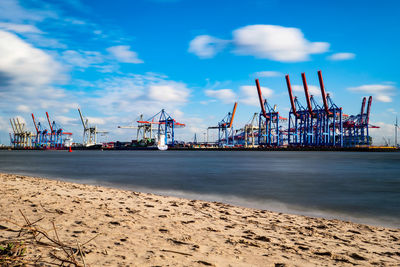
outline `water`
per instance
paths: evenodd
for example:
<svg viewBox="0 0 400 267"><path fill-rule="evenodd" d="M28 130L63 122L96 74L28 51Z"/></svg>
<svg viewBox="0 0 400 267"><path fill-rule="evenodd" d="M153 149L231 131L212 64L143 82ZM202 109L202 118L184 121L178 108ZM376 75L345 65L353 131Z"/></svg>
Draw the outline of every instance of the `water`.
<svg viewBox="0 0 400 267"><path fill-rule="evenodd" d="M64 151L0 151L0 172L38 176L84 183L104 185L132 190L204 200L219 201L244 206L298 214L336 218L371 224L400 227L400 153L333 152L229 151L75 151L71 153Z"/></svg>

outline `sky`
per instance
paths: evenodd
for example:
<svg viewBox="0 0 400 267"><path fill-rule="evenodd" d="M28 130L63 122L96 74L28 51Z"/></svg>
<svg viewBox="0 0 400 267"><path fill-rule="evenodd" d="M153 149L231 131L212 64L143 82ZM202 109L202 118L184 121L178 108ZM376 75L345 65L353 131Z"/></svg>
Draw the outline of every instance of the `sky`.
<svg viewBox="0 0 400 267"><path fill-rule="evenodd" d="M247 1L199 0L117 0L113 1L63 0L0 0L0 143L9 144L10 118L16 117L25 122L29 130L34 131L31 114L35 114L37 120L46 125L45 112L67 132L74 132L73 140L81 143L83 130L77 109L80 108L91 124L109 132L101 141L129 141L136 138L134 130L117 128L118 126L133 125L141 113L147 119L164 108L176 120L187 125L175 131L176 140L192 141L195 133L200 142L208 126L214 126L232 110L234 101L238 102L237 115L233 124L235 129L241 128L260 110L254 80L259 78L264 96L271 105L276 104L281 116L287 117L290 109L285 77L289 73L295 94L306 106L300 73L305 72L311 92L322 106L317 71L321 69L326 87L336 105L343 108L344 114L355 115L360 112L362 97L373 95L371 123L382 128L372 130L374 144L394 143L394 121L400 109L399 87L400 79L398 68L399 57L400 2L395 0L367 1L333 1L251 0ZM211 133L210 138L215 137L217 133Z"/></svg>

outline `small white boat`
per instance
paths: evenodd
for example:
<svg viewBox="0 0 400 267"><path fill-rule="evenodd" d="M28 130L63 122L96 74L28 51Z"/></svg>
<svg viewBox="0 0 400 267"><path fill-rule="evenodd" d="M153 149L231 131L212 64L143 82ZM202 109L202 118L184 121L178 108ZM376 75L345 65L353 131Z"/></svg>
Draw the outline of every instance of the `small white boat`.
<svg viewBox="0 0 400 267"><path fill-rule="evenodd" d="M157 146L158 149L162 151L164 151L168 149L168 145L165 144L165 135L159 135Z"/></svg>

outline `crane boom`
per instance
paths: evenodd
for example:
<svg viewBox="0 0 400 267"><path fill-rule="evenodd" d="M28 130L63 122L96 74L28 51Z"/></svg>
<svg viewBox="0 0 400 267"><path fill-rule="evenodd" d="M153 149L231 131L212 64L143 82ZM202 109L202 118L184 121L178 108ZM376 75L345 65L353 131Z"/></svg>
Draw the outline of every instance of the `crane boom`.
<svg viewBox="0 0 400 267"><path fill-rule="evenodd" d="M50 127L51 132L53 132L53 128L49 117L48 112L46 112L47 119Z"/></svg>
<svg viewBox="0 0 400 267"><path fill-rule="evenodd" d="M291 85L289 77L289 75L287 75L285 76L288 89L289 96L293 114L297 117L299 116L296 110L296 108L293 96Z"/></svg>
<svg viewBox="0 0 400 267"><path fill-rule="evenodd" d="M18 116L16 120L17 122L16 124L14 120L14 122L16 125L19 131L19 133L23 133L23 129L22 125L19 121Z"/></svg>
<svg viewBox="0 0 400 267"><path fill-rule="evenodd" d="M367 109L366 124L369 124L370 111L372 102L372 96L369 96Z"/></svg>
<svg viewBox="0 0 400 267"><path fill-rule="evenodd" d="M232 113L229 125L228 129L229 128L231 128L233 123L234 118L237 106L237 102L235 102Z"/></svg>
<svg viewBox="0 0 400 267"><path fill-rule="evenodd" d="M34 126L35 128L37 133L39 133L39 132L35 119L33 112L31 115L33 120Z"/></svg>
<svg viewBox="0 0 400 267"><path fill-rule="evenodd" d="M362 124L364 120L363 118L365 107L366 101L366 97L364 97L362 103L360 115L361 117L361 122Z"/></svg>
<svg viewBox="0 0 400 267"><path fill-rule="evenodd" d="M78 107L78 111L83 125L84 129L87 129L87 125L86 125L83 117L81 112L79 108Z"/></svg>
<svg viewBox="0 0 400 267"><path fill-rule="evenodd" d="M310 115L314 116L314 112L313 112L311 103L309 93L308 86L306 80L305 73L302 73L301 75L302 77L303 85L308 108Z"/></svg>
<svg viewBox="0 0 400 267"><path fill-rule="evenodd" d="M16 133L16 131L12 120L10 118L10 123L12 127L13 132Z"/></svg>
<svg viewBox="0 0 400 267"><path fill-rule="evenodd" d="M321 69L320 71L319 69L318 74L318 75L320 86L323 102L325 110L325 112L329 115L330 115L333 113L329 111L325 89L323 81Z"/></svg>
<svg viewBox="0 0 400 267"><path fill-rule="evenodd" d="M258 94L259 98L260 106L261 106L262 114L265 118L269 119L269 116L267 116L262 95L261 88L259 82L259 80L257 79L255 80Z"/></svg>
<svg viewBox="0 0 400 267"><path fill-rule="evenodd" d="M138 127L136 126L119 126L116 128L127 129L138 129Z"/></svg>

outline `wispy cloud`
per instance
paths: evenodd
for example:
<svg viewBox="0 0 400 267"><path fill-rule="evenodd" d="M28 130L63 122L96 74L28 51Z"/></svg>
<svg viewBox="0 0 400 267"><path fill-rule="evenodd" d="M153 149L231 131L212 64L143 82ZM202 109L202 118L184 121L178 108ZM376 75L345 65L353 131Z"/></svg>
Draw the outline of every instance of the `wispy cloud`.
<svg viewBox="0 0 400 267"><path fill-rule="evenodd" d="M143 63L143 61L139 59L137 53L133 51L130 50L130 46L126 45L118 45L120 46L115 46L107 48L107 51L111 53L119 62L125 63L129 63L138 64Z"/></svg>
<svg viewBox="0 0 400 267"><path fill-rule="evenodd" d="M229 41L224 40L220 39L207 35L201 35L196 37L189 43L189 47L188 51L196 55L201 58L205 59L206 58L210 58L214 57L217 53L223 50Z"/></svg>
<svg viewBox="0 0 400 267"><path fill-rule="evenodd" d="M239 98L239 102L248 105L253 106L257 106L259 105L259 101L256 89L256 86L249 85L245 85L240 87ZM261 87L261 91L264 98L269 98L273 95L274 91L271 89L267 87Z"/></svg>
<svg viewBox="0 0 400 267"><path fill-rule="evenodd" d="M366 84L368 85L363 85L355 87L351 87L347 89L350 90L350 91L360 93L372 94L376 100L380 102L384 102L389 103L387 102L392 102L392 97L395 93L396 87L390 84Z"/></svg>
<svg viewBox="0 0 400 267"><path fill-rule="evenodd" d="M62 52L62 58L66 63L71 65L75 67L86 68L87 68L94 65L99 64L104 62L104 58L102 54L100 52L94 51L83 51L67 50Z"/></svg>
<svg viewBox="0 0 400 267"><path fill-rule="evenodd" d="M150 114L155 111L164 108L172 110L180 107L186 104L190 96L191 91L185 83L175 81L171 80L164 76L152 73L142 75L128 75L117 77L108 78L95 82L96 88L100 88L89 95L83 98L83 103L97 109L101 109L104 114L114 114L124 112L136 114L143 113Z"/></svg>
<svg viewBox="0 0 400 267"><path fill-rule="evenodd" d="M43 33L43 32L33 25L23 24L19 24L4 22L0 22L0 29L4 29L5 30L14 32L19 33Z"/></svg>
<svg viewBox="0 0 400 267"><path fill-rule="evenodd" d="M320 96L321 94L320 88L318 86L312 85L308 85L308 88L310 95L316 96ZM293 91L301 93L304 93L304 89L303 85L292 85L292 87Z"/></svg>
<svg viewBox="0 0 400 267"><path fill-rule="evenodd" d="M41 22L48 18L55 18L59 16L53 11L49 9L27 9L21 6L19 1L15 0L1 0L1 6L0 19L4 21L15 23L39 22ZM36 4L40 4L40 2Z"/></svg>
<svg viewBox="0 0 400 267"><path fill-rule="evenodd" d="M357 56L353 53L347 53L343 52L341 53L336 53L331 55L327 57L329 60L336 61L350 60L355 58Z"/></svg>
<svg viewBox="0 0 400 267"><path fill-rule="evenodd" d="M284 75L280 72L274 71L259 71L261 72L257 72L252 76L261 77L280 77Z"/></svg>
<svg viewBox="0 0 400 267"><path fill-rule="evenodd" d="M223 102L224 103L232 103L236 101L237 97L236 93L232 92L234 91L230 89L221 89L217 90L206 90L204 91L206 96L217 99Z"/></svg>

